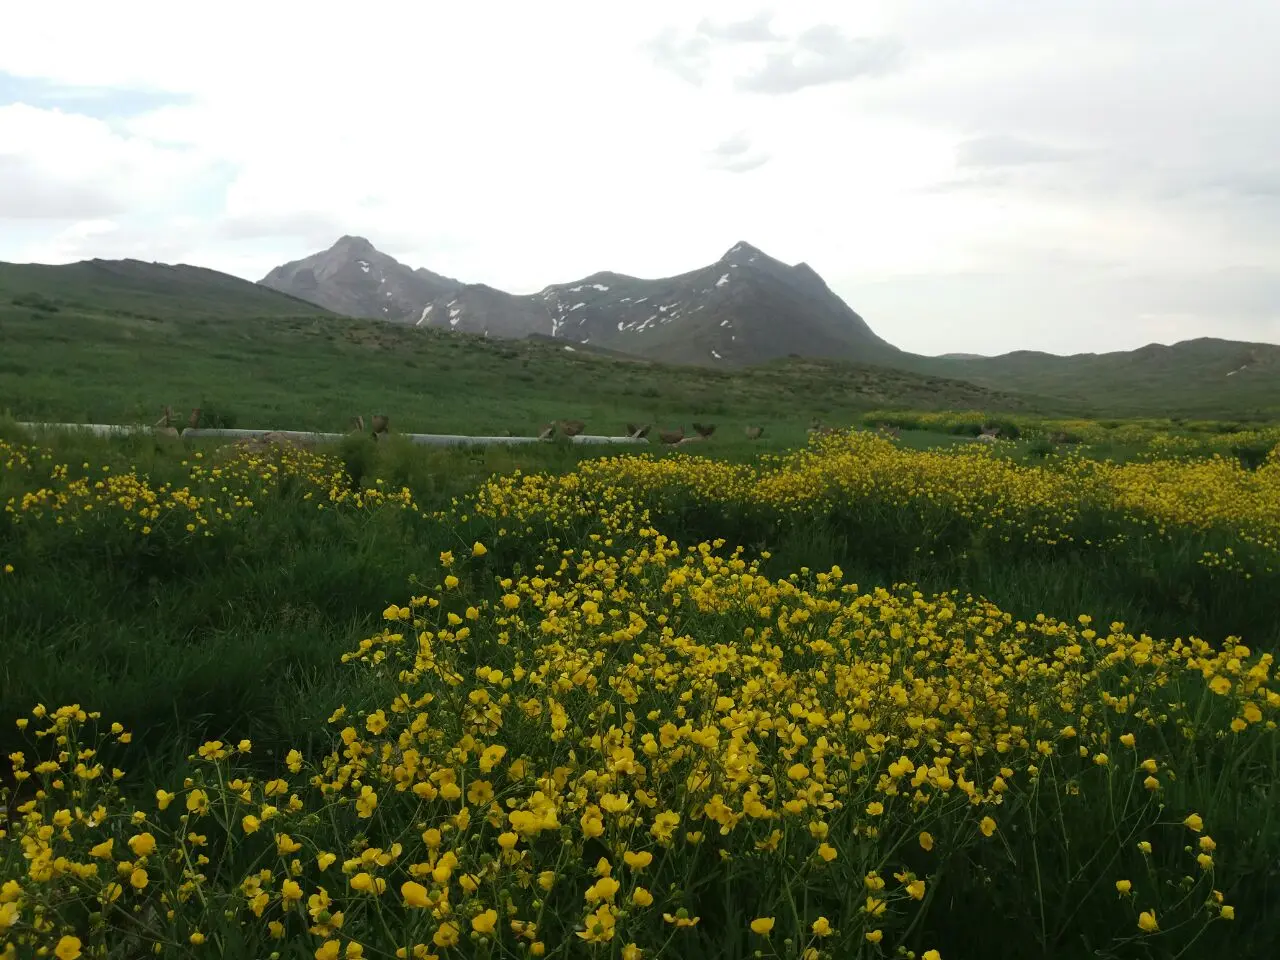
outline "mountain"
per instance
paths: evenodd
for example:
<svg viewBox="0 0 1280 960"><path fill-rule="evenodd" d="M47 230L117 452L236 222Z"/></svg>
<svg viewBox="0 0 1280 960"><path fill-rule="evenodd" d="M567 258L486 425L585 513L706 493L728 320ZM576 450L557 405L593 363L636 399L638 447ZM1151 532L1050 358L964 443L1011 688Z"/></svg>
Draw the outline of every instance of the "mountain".
<svg viewBox="0 0 1280 960"><path fill-rule="evenodd" d="M547 338L575 351L621 354L645 360L715 368L754 366L787 357L855 362L974 383L990 389L1050 398L1062 408L1105 415L1257 415L1280 404L1280 347L1204 339L1114 353L1061 356L1025 351L993 356L956 353L930 357L903 352L881 338L806 264L787 265L745 242L736 243L715 263L668 278L646 279L605 271L568 283L553 284L531 295L516 295L481 284L465 283L398 263L361 238L343 237L329 250L273 270L262 283L342 313L501 339Z"/></svg>
<svg viewBox="0 0 1280 960"><path fill-rule="evenodd" d="M741 241L713 264L674 277L649 280L612 273L599 273L570 284L553 285L534 295L547 308L553 335L669 362L708 365L744 366L790 355L889 363L899 351L880 338L807 264L788 265ZM458 326L464 326L468 317L463 312Z"/></svg>
<svg viewBox="0 0 1280 960"><path fill-rule="evenodd" d="M425 269L413 269L380 252L365 237L343 236L328 250L275 268L260 281L261 285L308 301L343 315L410 323L421 318L424 307L442 296L453 293L464 285Z"/></svg>
<svg viewBox="0 0 1280 960"><path fill-rule="evenodd" d="M573 344L588 344L645 358L684 364L742 366L791 355L877 362L893 361L899 351L874 334L862 318L840 299L808 264L788 265L741 241L713 264L673 277L648 280L610 272L597 273L577 281L551 285L533 295L514 295L482 284L465 284L406 266L381 253L363 238L344 237L328 251L274 269L261 283L349 315L380 318L502 338L521 338L540 333Z"/></svg>
<svg viewBox="0 0 1280 960"><path fill-rule="evenodd" d="M865 388L860 397L870 403L919 402L930 389L941 406L957 402L972 388L972 402L993 408L1018 398L1044 411L1104 417L1140 416L1254 419L1280 415L1280 346L1205 338L1120 352L1063 356L1023 351L994 356L929 357L903 352L882 340L804 264L786 265L745 244L736 244L717 263L674 277L652 281L605 272L522 296L405 267L359 238L344 237L327 252L272 271L271 280L292 287L288 293L201 267L128 260L92 260L63 265L0 264L0 379L21 378L17 391L33 389L33 378L83 376L88 389L96 382L91 372L75 372L48 359L83 349L85 369L115 351L146 367L137 352L149 329L163 320L187 346L206 345L222 326L260 378L273 376L286 340L318 327L316 317L330 312L312 298L349 304L363 295L380 321L362 325L332 314L324 329L363 350L378 339L368 331L381 328L407 335L432 370L448 363L449 343L482 339L448 333L489 335L497 357L529 349L549 350L573 361L572 370L625 358L633 372L671 363L694 368L710 388L716 372L742 369L751 382L763 385L767 367L796 390L806 391L819 382L797 367L819 360L830 366L825 383L840 369ZM310 380L295 387L309 397L333 389L332 382ZM507 394L530 371L513 370L496 390ZM310 273L309 297L297 298L293 282ZM878 385L868 369L901 379L891 388ZM281 319L291 332L263 340ZM26 359L19 355L19 334L30 337Z"/></svg>
<svg viewBox="0 0 1280 960"><path fill-rule="evenodd" d="M0 263L0 301L12 308L29 307L47 315L80 308L150 317L272 317L326 314L312 303L215 270L182 264L171 265L128 259L115 261L96 259L61 265Z"/></svg>

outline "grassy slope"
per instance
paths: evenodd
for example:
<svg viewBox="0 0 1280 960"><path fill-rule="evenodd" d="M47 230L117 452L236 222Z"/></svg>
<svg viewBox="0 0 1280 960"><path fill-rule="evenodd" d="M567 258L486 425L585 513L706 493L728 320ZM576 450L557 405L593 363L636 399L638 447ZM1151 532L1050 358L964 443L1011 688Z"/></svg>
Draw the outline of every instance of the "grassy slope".
<svg viewBox="0 0 1280 960"><path fill-rule="evenodd" d="M1151 345L1134 351L1064 357L1026 351L988 358L915 358L911 368L1010 390L1031 391L1043 396L1064 398L1079 402L1093 414L1107 416L1191 416L1241 418L1274 416L1280 409L1280 347L1202 337L1170 346Z"/></svg>
<svg viewBox="0 0 1280 960"><path fill-rule="evenodd" d="M244 427L344 430L352 415L387 412L398 430L532 435L549 418L583 418L590 432L619 434L627 420L690 428L693 420L711 420L725 433L739 433L745 423L764 423L770 434L798 440L813 416L833 423L850 422L857 412L879 407L953 407L1016 411L1029 408L1028 400L962 382L878 368L791 360L752 370L719 371L651 364L569 352L547 342L497 341L369 321L333 317L279 318L148 315L119 316L66 307L52 314L13 305L7 292L0 290L0 331L6 346L0 361L0 408L19 419L152 423L166 403L182 414L198 404Z"/></svg>
<svg viewBox="0 0 1280 960"><path fill-rule="evenodd" d="M65 265L18 264L0 263L0 302L11 305L12 298L35 294L56 302L64 309L75 308L110 313L165 317L190 316L233 318L250 314L261 317L327 314L326 310L299 299L223 273L189 265L166 265L133 260L113 261L94 260Z"/></svg>

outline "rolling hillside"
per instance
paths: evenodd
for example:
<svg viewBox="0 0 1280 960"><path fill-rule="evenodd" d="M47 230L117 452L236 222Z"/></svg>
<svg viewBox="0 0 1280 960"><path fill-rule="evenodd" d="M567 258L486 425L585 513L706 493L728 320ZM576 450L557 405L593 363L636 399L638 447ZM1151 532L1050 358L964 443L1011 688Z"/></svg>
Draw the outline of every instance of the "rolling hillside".
<svg viewBox="0 0 1280 960"><path fill-rule="evenodd" d="M210 420L228 426L343 430L355 414L389 413L397 430L534 435L545 421L558 418L584 418L592 431L621 435L626 421L690 427L694 419L719 423L725 436L750 423L766 425L769 443L802 440L812 417L834 424L853 422L861 412L882 407L1034 410L1034 400L959 381L865 365L786 359L759 368L712 370L618 356L541 337L515 341L334 315L304 317L211 315L182 309L145 315L115 309L109 297L94 308L59 302L55 313L16 304L0 296L0 413L19 419L109 423L154 422L165 404L182 416L198 405Z"/></svg>
<svg viewBox="0 0 1280 960"><path fill-rule="evenodd" d="M134 260L92 260L64 265L22 264L0 263L0 304L10 310L27 308L51 315L61 309L135 314L139 316L262 317L311 315L330 312L307 301L222 273L197 266L151 263Z"/></svg>
<svg viewBox="0 0 1280 960"><path fill-rule="evenodd" d="M1024 351L992 357L939 358L908 357L903 366L1006 390L1023 391L1088 406L1101 415L1122 412L1142 415L1215 416L1233 418L1274 415L1280 410L1280 346L1205 338L1168 345L1152 344L1132 351L1064 356Z"/></svg>
<svg viewBox="0 0 1280 960"><path fill-rule="evenodd" d="M150 416L159 403L198 405L200 398L248 411L284 412L310 426L331 425L352 398L390 396L414 410L428 405L447 417L512 431L529 418L508 416L509 404L532 403L530 419L565 415L557 395L632 418L674 416L699 403L729 410L748 397L745 416L767 417L771 406L804 418L882 406L1019 410L1068 415L1259 419L1280 417L1280 346L1205 339L1118 353L1061 357L1024 351L992 357L927 357L901 352L880 338L805 265L787 266L739 243L715 264L669 280L639 280L609 273L521 298L482 285L459 285L429 310L384 294L382 300L401 304L401 321L354 321L275 289L195 266L96 260L60 266L0 264L0 407L24 416L119 420ZM356 238L346 238L338 258L353 256L358 288L434 289L457 282L411 270L399 279ZM575 377L593 383L603 369L617 382L580 392ZM510 324L466 335L485 316ZM712 356L741 344L744 354ZM770 398L755 391L764 382L776 393ZM328 318L281 324L286 318Z"/></svg>

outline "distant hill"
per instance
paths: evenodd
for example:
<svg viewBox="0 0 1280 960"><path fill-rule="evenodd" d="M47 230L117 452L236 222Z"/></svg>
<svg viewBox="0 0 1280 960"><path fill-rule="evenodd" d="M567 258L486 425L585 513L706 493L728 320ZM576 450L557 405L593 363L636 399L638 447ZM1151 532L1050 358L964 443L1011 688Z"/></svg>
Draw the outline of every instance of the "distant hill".
<svg viewBox="0 0 1280 960"><path fill-rule="evenodd" d="M1138 415L1193 415L1233 418L1264 415L1280 406L1280 346L1200 337L1170 345L1152 344L1130 351L1062 356L1024 350L992 357L956 358L910 358L903 365L913 370L967 380L987 387L1035 393L1040 396L1082 403L1101 415L1127 413Z"/></svg>
<svg viewBox="0 0 1280 960"><path fill-rule="evenodd" d="M553 284L532 295L514 295L482 284L464 284L421 269L414 270L379 252L364 238L343 237L329 250L272 270L261 283L352 316L372 317L504 338L522 338L539 333L573 345L586 344L667 362L711 366L743 366L791 355L871 362L891 362L900 352L881 338L805 264L788 265L741 241L714 263L674 277L646 280L608 271L566 283Z"/></svg>
<svg viewBox="0 0 1280 960"><path fill-rule="evenodd" d="M189 265L169 265L128 259L114 261L97 259L62 265L0 263L0 305L37 307L47 313L67 308L97 311L107 310L157 317L265 317L311 315L328 312L309 302L224 273Z"/></svg>

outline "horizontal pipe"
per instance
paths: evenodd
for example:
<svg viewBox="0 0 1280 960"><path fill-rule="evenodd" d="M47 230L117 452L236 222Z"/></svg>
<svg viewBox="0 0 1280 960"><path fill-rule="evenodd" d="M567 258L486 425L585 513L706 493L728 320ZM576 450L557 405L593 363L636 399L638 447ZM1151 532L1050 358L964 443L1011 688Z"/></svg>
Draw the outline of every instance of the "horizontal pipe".
<svg viewBox="0 0 1280 960"><path fill-rule="evenodd" d="M399 434L414 444L439 446L462 445L513 445L548 442L535 437L511 436L486 436L478 437L459 435L416 434ZM629 437L617 437L586 435L577 435L570 438L570 442L577 444L634 444L647 442Z"/></svg>
<svg viewBox="0 0 1280 960"><path fill-rule="evenodd" d="M280 439L298 442L335 442L340 440L346 435L337 433L230 428L193 428L187 427L181 433L183 438L259 439L269 435L274 439Z"/></svg>
<svg viewBox="0 0 1280 960"><path fill-rule="evenodd" d="M25 422L18 422L18 426L28 429L37 430L43 429L58 430L77 430L86 431L98 436L120 435L146 432L154 428L136 425L97 424L53 423Z"/></svg>
<svg viewBox="0 0 1280 960"><path fill-rule="evenodd" d="M265 437L303 443L339 442L349 434L298 431L234 428L188 428L181 431L183 439L259 439ZM477 436L434 434L396 434L414 444L432 446L514 445L548 442L535 437L513 436ZM19 426L31 429L51 429L86 430L100 436L149 432L156 427L98 424L73 424L20 422ZM621 436L577 435L568 439L575 444L622 444L626 445L647 444L647 439Z"/></svg>

